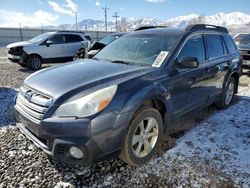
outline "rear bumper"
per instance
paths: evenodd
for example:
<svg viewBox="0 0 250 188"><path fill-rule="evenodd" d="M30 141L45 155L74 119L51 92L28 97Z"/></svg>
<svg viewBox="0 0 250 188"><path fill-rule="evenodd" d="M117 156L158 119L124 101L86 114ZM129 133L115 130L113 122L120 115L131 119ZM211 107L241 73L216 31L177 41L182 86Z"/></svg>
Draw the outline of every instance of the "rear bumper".
<svg viewBox="0 0 250 188"><path fill-rule="evenodd" d="M240 52L243 58L243 60L250 60L250 50L240 50Z"/></svg>
<svg viewBox="0 0 250 188"><path fill-rule="evenodd" d="M41 121L39 124L33 122L27 118L21 113L19 111L15 110L16 123L21 132L37 147L41 149L48 155L52 158L58 161L71 164L90 165L97 161L102 160L113 155L120 151L122 140L123 131L125 130L127 125L124 121L118 121L119 123L112 124L112 122L116 122L120 117L116 115L111 112L103 118L101 117L96 118L92 120L88 120L84 119L80 120L56 120L54 119ZM76 159L69 155L69 149L71 146L75 146L81 149L84 155L83 159ZM103 119L107 118L108 115L108 119ZM127 118L123 118L124 120Z"/></svg>

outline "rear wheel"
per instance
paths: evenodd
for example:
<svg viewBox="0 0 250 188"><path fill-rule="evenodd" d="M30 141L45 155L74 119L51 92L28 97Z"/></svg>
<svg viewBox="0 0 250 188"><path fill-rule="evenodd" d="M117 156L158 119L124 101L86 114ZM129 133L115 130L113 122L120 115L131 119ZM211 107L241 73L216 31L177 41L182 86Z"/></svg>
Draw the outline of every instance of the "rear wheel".
<svg viewBox="0 0 250 188"><path fill-rule="evenodd" d="M223 109L229 107L234 97L237 86L236 80L232 77L231 77L228 82L224 89L221 99L218 103L215 104L218 106L218 107Z"/></svg>
<svg viewBox="0 0 250 188"><path fill-rule="evenodd" d="M157 110L151 107L142 108L136 113L131 122L127 133L125 137L120 158L127 163L133 166L143 164L150 160L155 153L159 146L162 137L163 129L163 123L161 115Z"/></svg>
<svg viewBox="0 0 250 188"><path fill-rule="evenodd" d="M37 55L30 55L32 56L28 57L28 67L32 69L33 70L39 70L41 68L42 64L42 59Z"/></svg>

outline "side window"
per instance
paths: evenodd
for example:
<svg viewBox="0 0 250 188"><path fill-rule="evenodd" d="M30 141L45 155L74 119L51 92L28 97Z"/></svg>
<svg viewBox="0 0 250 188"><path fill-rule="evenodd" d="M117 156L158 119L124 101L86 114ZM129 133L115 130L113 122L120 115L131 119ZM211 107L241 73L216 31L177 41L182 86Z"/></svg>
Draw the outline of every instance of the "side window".
<svg viewBox="0 0 250 188"><path fill-rule="evenodd" d="M83 41L83 38L78 35L70 34L68 34L67 33L66 38L67 43L72 43L79 42Z"/></svg>
<svg viewBox="0 0 250 188"><path fill-rule="evenodd" d="M198 59L199 63L203 63L205 60L205 49L203 37L202 35L195 35L188 39L188 40L183 47L179 54L177 58L177 62L180 62L182 58L187 57L196 57Z"/></svg>
<svg viewBox="0 0 250 188"><path fill-rule="evenodd" d="M55 35L48 39L49 40L53 42L52 44L62 44L66 42L65 35L59 34L61 35Z"/></svg>
<svg viewBox="0 0 250 188"><path fill-rule="evenodd" d="M207 37L206 38L208 50L209 58L214 58L219 57L224 55L224 52L222 42L220 35L209 34L205 36Z"/></svg>
<svg viewBox="0 0 250 188"><path fill-rule="evenodd" d="M230 52L228 53L233 53L236 49L236 47L234 43L232 38L229 36L223 36L225 42L228 50Z"/></svg>

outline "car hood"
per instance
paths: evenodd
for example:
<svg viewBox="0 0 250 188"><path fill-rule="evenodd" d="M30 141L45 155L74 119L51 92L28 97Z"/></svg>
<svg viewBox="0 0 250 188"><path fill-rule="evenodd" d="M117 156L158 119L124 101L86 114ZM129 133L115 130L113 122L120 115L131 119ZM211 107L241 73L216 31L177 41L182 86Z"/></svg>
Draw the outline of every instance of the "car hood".
<svg viewBox="0 0 250 188"><path fill-rule="evenodd" d="M27 46L31 46L35 44L36 43L32 43L28 41L24 41L20 42L12 43L6 46L6 48L10 48L22 46L24 47Z"/></svg>
<svg viewBox="0 0 250 188"><path fill-rule="evenodd" d="M24 84L28 87L43 93L49 95L55 99L59 98L61 96L71 92L74 90L77 93L92 89L96 90L112 85L119 84L139 76L141 76L155 69L153 68L113 63L103 61L91 60L82 60L76 61L62 65L57 66L39 71L31 75L25 79Z"/></svg>

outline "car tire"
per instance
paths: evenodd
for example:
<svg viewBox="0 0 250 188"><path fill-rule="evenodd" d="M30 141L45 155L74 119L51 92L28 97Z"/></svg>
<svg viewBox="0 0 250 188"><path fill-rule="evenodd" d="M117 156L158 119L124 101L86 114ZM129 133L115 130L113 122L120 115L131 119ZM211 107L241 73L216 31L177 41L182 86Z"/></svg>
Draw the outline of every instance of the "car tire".
<svg viewBox="0 0 250 188"><path fill-rule="evenodd" d="M231 103L234 97L237 86L237 82L236 82L235 78L231 77L228 82L226 86L224 88L221 99L220 101L215 104L219 107L219 108L224 109L230 106Z"/></svg>
<svg viewBox="0 0 250 188"><path fill-rule="evenodd" d="M28 57L28 67L33 70L39 70L42 66L42 58L40 56L36 55L32 55Z"/></svg>
<svg viewBox="0 0 250 188"><path fill-rule="evenodd" d="M153 156L157 150L162 139L163 131L163 122L161 114L157 110L152 107L143 107L137 111L131 120L125 137L123 143L122 150L120 155L120 159L121 159L128 164L132 166L136 166L141 165L149 161Z"/></svg>

